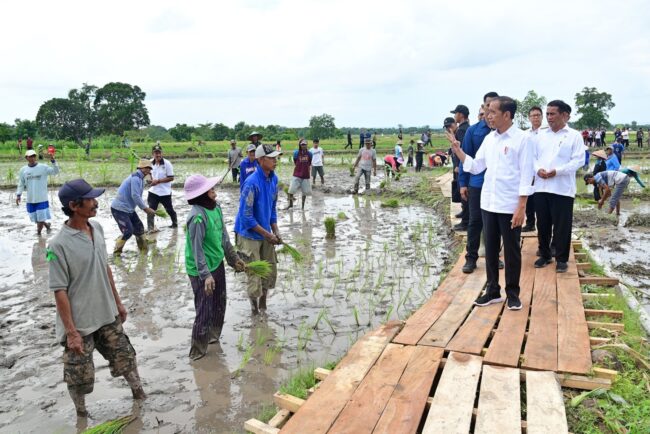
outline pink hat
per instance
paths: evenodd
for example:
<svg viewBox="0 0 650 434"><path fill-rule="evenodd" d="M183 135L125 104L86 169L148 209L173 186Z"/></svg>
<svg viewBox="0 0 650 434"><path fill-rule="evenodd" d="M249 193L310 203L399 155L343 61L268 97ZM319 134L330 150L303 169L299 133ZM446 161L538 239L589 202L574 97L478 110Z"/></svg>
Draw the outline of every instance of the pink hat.
<svg viewBox="0 0 650 434"><path fill-rule="evenodd" d="M184 192L186 200L190 200L200 196L208 191L216 185L219 181L219 177L215 177L207 178L202 175L190 175L186 180L184 186Z"/></svg>

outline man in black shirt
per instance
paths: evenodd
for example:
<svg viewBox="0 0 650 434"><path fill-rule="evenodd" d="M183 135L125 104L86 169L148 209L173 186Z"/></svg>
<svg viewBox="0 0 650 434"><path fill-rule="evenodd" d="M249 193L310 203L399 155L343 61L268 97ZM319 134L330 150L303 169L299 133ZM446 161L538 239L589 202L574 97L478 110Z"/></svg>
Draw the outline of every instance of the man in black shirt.
<svg viewBox="0 0 650 434"><path fill-rule="evenodd" d="M454 114L454 119L457 123L458 127L454 135L456 140L462 143L466 132L469 127L469 110L467 106L463 105L458 105L455 109L449 112ZM461 213L456 216L461 218L461 222L459 224L455 225L453 229L457 231L466 231L469 223L469 213L468 204L466 200L461 199L462 208ZM453 180L454 178L453 188L459 189L458 182L458 174L459 158L452 152L453 172Z"/></svg>

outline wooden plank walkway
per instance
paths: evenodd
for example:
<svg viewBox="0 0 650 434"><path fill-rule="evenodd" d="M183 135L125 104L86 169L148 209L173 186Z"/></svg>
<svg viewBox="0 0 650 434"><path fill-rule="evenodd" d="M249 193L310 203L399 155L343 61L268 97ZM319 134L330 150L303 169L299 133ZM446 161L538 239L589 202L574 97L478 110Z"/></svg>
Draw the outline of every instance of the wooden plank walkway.
<svg viewBox="0 0 650 434"><path fill-rule="evenodd" d="M268 433L462 433L568 433L561 386L579 388L610 387L612 371L592 369L589 330L595 323L586 321L583 299L589 299L581 290L575 254L571 251L568 273L556 274L554 263L542 269L533 268L538 241L532 236L522 240L521 311L506 310L503 303L481 308L475 307L472 303L485 287L485 265L481 258L476 271L469 275L462 273L462 256L427 302L403 323L390 322L360 339L331 373L318 373L323 380L307 401L281 399L277 402L284 412L276 417L280 421L271 426L251 421L246 426L255 432ZM448 193L448 182L440 184L444 195ZM286 423L287 411L295 413ZM602 311L588 311L593 315L603 315ZM521 405L523 395L526 400L526 410ZM503 271L499 282L503 286Z"/></svg>

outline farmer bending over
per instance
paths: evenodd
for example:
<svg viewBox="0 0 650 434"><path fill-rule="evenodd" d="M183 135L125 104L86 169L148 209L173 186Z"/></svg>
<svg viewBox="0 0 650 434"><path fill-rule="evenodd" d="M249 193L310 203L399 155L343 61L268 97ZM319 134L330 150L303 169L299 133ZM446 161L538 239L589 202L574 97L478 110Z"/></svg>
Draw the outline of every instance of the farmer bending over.
<svg viewBox="0 0 650 434"><path fill-rule="evenodd" d="M585 185L593 184L595 188L601 189L601 198L598 202L598 208L601 209L607 199L611 196L608 213L612 213L616 208L616 215L620 217L620 200L632 177L634 177L638 184L644 189L645 185L640 179L638 175L639 169L638 165L628 168L624 168L619 171L614 171L608 170L595 174L589 173L584 176Z"/></svg>

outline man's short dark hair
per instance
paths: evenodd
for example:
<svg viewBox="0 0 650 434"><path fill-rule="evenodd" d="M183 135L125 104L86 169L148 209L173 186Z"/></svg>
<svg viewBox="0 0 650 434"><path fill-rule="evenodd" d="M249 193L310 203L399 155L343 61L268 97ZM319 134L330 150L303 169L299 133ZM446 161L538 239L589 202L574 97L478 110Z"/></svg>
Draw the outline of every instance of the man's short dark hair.
<svg viewBox="0 0 650 434"><path fill-rule="evenodd" d="M542 115L543 113L542 108L538 106L534 106L530 108L528 113L529 115L534 111L539 111Z"/></svg>
<svg viewBox="0 0 650 434"><path fill-rule="evenodd" d="M74 212L69 206L69 202L68 204L66 204L61 208L63 212L66 216L71 217L73 216ZM80 198L70 202L74 203L77 206L81 206L83 203L84 198Z"/></svg>
<svg viewBox="0 0 650 434"><path fill-rule="evenodd" d="M549 107L556 107L560 113L564 113L571 114L572 109L571 108L568 104L561 100L553 100L546 105Z"/></svg>
<svg viewBox="0 0 650 434"><path fill-rule="evenodd" d="M516 101L509 97L505 96L500 96L495 99L499 102L499 110L502 112L509 112L511 116L511 119L514 119L515 114L517 107Z"/></svg>
<svg viewBox="0 0 650 434"><path fill-rule="evenodd" d="M484 104L488 98L497 98L499 97L498 93L492 91L485 94L483 98Z"/></svg>

